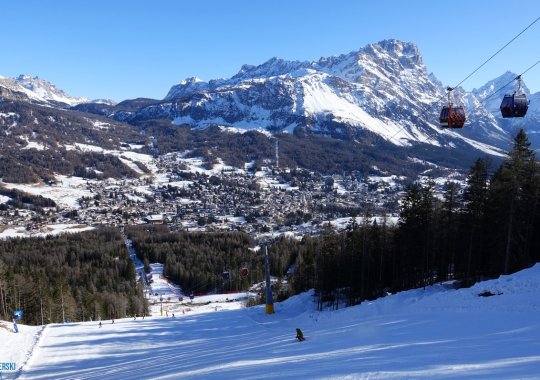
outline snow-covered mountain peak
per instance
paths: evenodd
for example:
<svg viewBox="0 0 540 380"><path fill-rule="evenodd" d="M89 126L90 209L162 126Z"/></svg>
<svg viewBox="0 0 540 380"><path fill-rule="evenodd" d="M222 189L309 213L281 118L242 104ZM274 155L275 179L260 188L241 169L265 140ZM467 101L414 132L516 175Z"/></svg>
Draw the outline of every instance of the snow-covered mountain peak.
<svg viewBox="0 0 540 380"><path fill-rule="evenodd" d="M199 78L194 76L195 77L190 77L183 80L178 84L182 85L190 85L202 82L204 82L203 80Z"/></svg>
<svg viewBox="0 0 540 380"><path fill-rule="evenodd" d="M223 125L246 129L265 129L269 131L293 131L297 126L321 135L357 140L367 133L379 136L395 145L409 145L414 141L426 141L435 129L443 140L447 134L438 130L438 109L445 88L428 73L418 49L414 43L388 39L342 55L321 58L317 61L289 61L274 57L259 65L243 65L237 74L231 78L201 82L191 79L172 87L165 100L174 102L167 106L151 106L143 112L154 116L164 112L177 124L188 124L198 128L204 128L211 125ZM494 121L482 114L486 129ZM463 104L476 104L474 99L463 99Z"/></svg>
<svg viewBox="0 0 540 380"><path fill-rule="evenodd" d="M209 86L208 83L197 77L191 77L183 80L177 85L173 86L168 93L165 98L166 99L179 98L177 97L187 96L199 92L208 90Z"/></svg>
<svg viewBox="0 0 540 380"><path fill-rule="evenodd" d="M323 57L316 61L311 62L305 61L290 61L274 57L259 65L246 64L241 67L237 74L229 79L213 80L207 83L195 77L187 79L172 87L165 98L167 100L189 95L197 92L212 91L219 87L237 85L245 81L262 80L280 76L298 78L304 75L311 75L318 71L350 81L360 83L360 78L367 71L372 70L376 66L381 66L390 72L382 75L396 75L405 70L418 70L425 71L421 56L416 45L412 43L391 39L368 45L360 50L337 56Z"/></svg>
<svg viewBox="0 0 540 380"><path fill-rule="evenodd" d="M474 89L472 92L480 98L485 99L496 91L502 94L509 94L513 93L516 89L517 83L516 79L518 75L510 71L506 71L505 73L494 79L488 82L484 85L478 89ZM521 91L527 95L529 95L530 91L526 85L524 80L522 80L521 85Z"/></svg>
<svg viewBox="0 0 540 380"><path fill-rule="evenodd" d="M4 78L1 84L13 91L24 93L29 99L41 102L48 103L49 101L63 103L71 106L89 101L87 98L70 96L50 82L35 76L33 77L26 74L22 74L15 78Z"/></svg>
<svg viewBox="0 0 540 380"><path fill-rule="evenodd" d="M425 72L425 69L422 58L417 47L414 43L398 41L393 39L391 40L384 40L375 44L370 44L359 52L362 57L370 57L385 68L391 68L395 71L399 71L409 69L419 69Z"/></svg>
<svg viewBox="0 0 540 380"><path fill-rule="evenodd" d="M304 68L310 67L311 63L306 61L289 61L274 57L258 66L250 65L243 65L239 72L230 79L233 80L242 80L273 77L287 74L298 70Z"/></svg>
<svg viewBox="0 0 540 380"><path fill-rule="evenodd" d="M372 85L380 82L380 77L389 78L395 77L400 78L408 75L407 71L419 71L417 77L422 77L427 76L427 72L418 49L414 43L400 41L392 39L368 45L358 50L342 55L322 58L317 62L313 63L313 67L330 74L352 82L359 83L366 85Z"/></svg>

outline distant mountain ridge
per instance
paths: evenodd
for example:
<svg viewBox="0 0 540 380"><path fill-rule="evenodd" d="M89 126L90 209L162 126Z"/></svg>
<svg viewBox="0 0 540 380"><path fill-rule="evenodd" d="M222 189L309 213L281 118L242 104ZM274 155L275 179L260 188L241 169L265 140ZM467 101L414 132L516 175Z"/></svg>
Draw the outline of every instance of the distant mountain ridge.
<svg viewBox="0 0 540 380"><path fill-rule="evenodd" d="M103 110L103 115L132 123L155 119L170 119L177 125L186 124L196 128L205 128L216 125L227 126L249 130L254 129L276 132L292 132L298 128L307 132L360 142L364 139L380 138L397 146L408 146L427 143L435 147L447 147L464 146L490 154L500 154L508 149L514 131L521 122L529 133L538 133L538 126L523 120L501 120L497 104L502 96L494 97L489 104L483 104L483 99L489 91L488 87L468 92L458 87L452 95L452 102L465 105L468 119L465 129L459 131L441 130L438 123L440 109L446 101L445 87L425 66L416 44L392 39L368 45L360 50L337 56L322 58L317 61L287 61L275 57L260 65L243 65L237 74L228 79L218 79L207 82L195 77L187 79L172 87L162 101L139 102L139 107L126 110L127 100L122 108ZM532 120L540 114L532 106L528 118ZM506 74L497 84L514 74Z"/></svg>
<svg viewBox="0 0 540 380"><path fill-rule="evenodd" d="M274 157L273 146L267 143L273 134L281 139L280 151L283 162L315 170L322 167L326 173L343 168L368 172L375 168L391 172L398 170L410 171L434 164L450 168L466 168L477 157L488 155L500 158L510 149L514 133L524 127L535 149L540 148L540 93L530 94L525 84L524 89L532 103L525 118L512 120L502 119L498 108L504 92L512 92L514 84L496 93L504 85L512 82L516 75L509 72L470 92L457 88L452 93L451 102L465 106L467 117L465 128L458 130L443 130L438 126L439 112L446 100L445 85L429 72L415 43L386 39L349 53L312 61L287 61L275 57L259 65L243 65L235 76L229 78L204 81L193 76L171 87L164 99L137 98L116 102L71 97L51 83L35 77L23 76L13 79L0 77L0 127L5 128L5 147L28 149L33 146L46 149L74 143L100 145L118 149L127 144L144 142L146 151L156 155L170 152L191 150L204 157L210 163L218 158L240 167L249 162L263 162ZM264 132L259 136L237 134L246 131ZM303 156L318 155L317 160Z"/></svg>
<svg viewBox="0 0 540 380"><path fill-rule="evenodd" d="M74 97L67 94L50 82L35 76L33 77L29 75L20 75L16 78L10 78L0 77L0 86L5 88L12 92L22 94L28 98L29 100L44 103L50 103L65 104L69 106L73 106L82 103L89 102L89 99L82 97Z"/></svg>
<svg viewBox="0 0 540 380"><path fill-rule="evenodd" d="M199 80L187 80L171 88L165 99L176 103L172 110L175 123L185 123L199 127L220 124L249 129L251 125L273 131L291 131L297 127L303 127L313 132L339 137L346 137L343 132L354 134L362 128L381 135L388 139L402 128L394 143L401 144L401 138L414 139L416 134L427 138L426 134L411 123L397 125L390 115L388 100L398 98L404 101L410 117L422 111L422 106L410 100L410 93L427 93L436 95L424 100L434 101L440 90L430 82L418 50L414 44L389 39L378 44L369 45L363 49L336 57L322 58L317 62L286 61L275 57L258 66L244 65L237 74L228 80L214 80L207 83ZM190 97L197 97L197 102L190 102ZM413 72L419 72L414 75L405 75Z"/></svg>

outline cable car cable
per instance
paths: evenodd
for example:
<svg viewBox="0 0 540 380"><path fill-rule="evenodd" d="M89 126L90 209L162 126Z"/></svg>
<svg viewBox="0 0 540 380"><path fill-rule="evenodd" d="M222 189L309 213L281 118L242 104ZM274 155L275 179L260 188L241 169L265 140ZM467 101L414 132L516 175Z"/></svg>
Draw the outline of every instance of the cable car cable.
<svg viewBox="0 0 540 380"><path fill-rule="evenodd" d="M479 66L470 74L464 79L455 86L453 88L457 87L463 83L479 70L481 68L497 55L515 40L528 29L533 25L540 20L540 17L538 17L524 29L514 37L483 63Z"/></svg>
<svg viewBox="0 0 540 380"><path fill-rule="evenodd" d="M468 75L454 87L451 86L452 90L456 88L463 83L473 75L481 68L507 47L526 31L536 23L540 20L540 16L539 16L521 31L502 47ZM422 119L427 112L432 109L434 105L438 103L442 100L448 95L444 94L434 102L429 105L416 119ZM401 127L396 133L389 138L389 142L393 140L396 135L405 130L405 127ZM530 68L524 72L524 73L536 65L536 64ZM428 121L428 125L430 124ZM429 138L430 137L428 133Z"/></svg>
<svg viewBox="0 0 540 380"><path fill-rule="evenodd" d="M480 104L485 105L485 102L499 92L505 88L513 82L518 78L522 76L526 73L532 69L537 65L540 64L540 60L537 61L537 62L532 65L520 74L507 83L500 87L487 97L481 100L480 99ZM433 138L432 134L426 132L428 138ZM418 142L423 143L428 140L426 138ZM479 107L474 107L470 109L471 111L476 109ZM426 121L427 123L427 120L423 120Z"/></svg>

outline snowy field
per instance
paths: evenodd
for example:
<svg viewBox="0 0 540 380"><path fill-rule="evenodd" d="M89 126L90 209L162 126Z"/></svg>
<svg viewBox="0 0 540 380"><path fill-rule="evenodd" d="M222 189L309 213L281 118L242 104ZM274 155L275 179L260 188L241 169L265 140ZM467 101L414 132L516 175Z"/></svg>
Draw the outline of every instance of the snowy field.
<svg viewBox="0 0 540 380"><path fill-rule="evenodd" d="M237 302L235 310L208 309L202 313L188 312L171 317L155 315L143 319L119 319L113 324L107 320L101 328L94 322L46 326L39 337L40 327L20 326L21 333L15 335L0 327L0 361L15 361L24 368L18 373L3 373L3 379L176 379L183 378L206 379L430 379L540 379L540 263L536 266L513 275L478 284L469 289L454 290L441 284L428 288L399 293L376 301L336 311L317 312L311 294L306 293L275 305L276 314L265 316L264 307L244 308ZM294 340L296 326L302 328L307 339L302 343ZM211 305L225 305L224 300L215 298ZM494 296L480 297L483 292L490 292Z"/></svg>

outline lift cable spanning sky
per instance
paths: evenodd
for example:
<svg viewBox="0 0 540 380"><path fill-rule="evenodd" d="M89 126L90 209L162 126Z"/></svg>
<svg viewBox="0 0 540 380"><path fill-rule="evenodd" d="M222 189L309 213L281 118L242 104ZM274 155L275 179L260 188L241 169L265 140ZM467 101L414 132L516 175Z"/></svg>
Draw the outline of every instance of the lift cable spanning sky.
<svg viewBox="0 0 540 380"><path fill-rule="evenodd" d="M450 92L462 84L471 77L483 67L496 56L509 46L513 42L524 33L540 20L540 16L539 16L517 34L509 41L500 48L493 54L477 67L462 80L458 84L453 87L448 87L449 92L444 94L433 103L426 108L416 119L423 119L426 121L424 117L433 107L434 105L439 103L446 97L450 98ZM395 134L390 137L390 141L401 132L406 128L402 126ZM527 72L539 63L539 61L520 74L520 76ZM426 139L432 137L432 135L428 134L428 137L421 142L428 140ZM464 123L464 115L463 113L463 125Z"/></svg>

